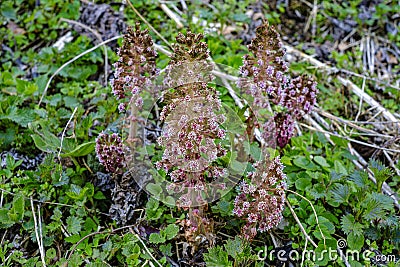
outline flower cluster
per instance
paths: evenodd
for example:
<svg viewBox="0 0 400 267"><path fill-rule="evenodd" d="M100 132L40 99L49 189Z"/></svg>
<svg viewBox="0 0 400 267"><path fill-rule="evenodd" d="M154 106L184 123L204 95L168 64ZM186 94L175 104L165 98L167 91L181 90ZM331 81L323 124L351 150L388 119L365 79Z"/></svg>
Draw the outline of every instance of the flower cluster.
<svg viewBox="0 0 400 267"><path fill-rule="evenodd" d="M96 145L95 150L98 158L101 164L105 167L108 172L114 173L121 169L121 168L125 167L124 146L120 137L115 133L111 134L104 133L100 133L96 140Z"/></svg>
<svg viewBox="0 0 400 267"><path fill-rule="evenodd" d="M318 93L317 83L307 76L303 75L295 78L290 81L284 89L285 89L279 96L279 104L287 109L288 113L292 114L296 119L301 119L304 115L309 114L312 110L316 103L316 97Z"/></svg>
<svg viewBox="0 0 400 267"><path fill-rule="evenodd" d="M119 106L119 111L124 111L128 104L134 104L141 108L143 101L140 95L144 88L148 88L152 86L152 77L158 74L158 70L156 69L155 58L157 54L153 47L153 42L147 30L140 30L140 24L136 23L135 30L131 27L128 28L124 38L122 47L118 51L119 60L114 64L115 70L114 77L116 78L111 80L112 90L117 99L122 101Z"/></svg>
<svg viewBox="0 0 400 267"><path fill-rule="evenodd" d="M284 60L285 52L279 34L273 27L266 23L256 29L256 36L252 41L248 48L251 53L243 57L243 65L240 69L241 78L238 80L237 85L245 90L245 93L253 97L253 106L262 109L270 107L271 104L278 105L286 109L285 113L275 113L273 117L263 125L265 132L264 138L269 138L271 130L270 126L274 123L275 135L273 138L280 147L284 147L293 135L295 119L300 119L305 115L311 112L316 103L316 97L318 93L317 84L311 78L304 75L296 78L292 78L287 74L288 70L288 63Z"/></svg>
<svg viewBox="0 0 400 267"><path fill-rule="evenodd" d="M246 93L254 97L254 104L259 107L266 108L269 104L268 96L272 97L273 101L283 90L283 85L287 83L290 77L286 74L288 70L288 66L284 59L285 53L282 42L280 40L279 35L273 27L271 27L267 24L264 24L256 29L256 36L248 47L249 51L253 54L248 54L243 57L243 64L240 68L241 77L238 81L238 86L246 90Z"/></svg>
<svg viewBox="0 0 400 267"><path fill-rule="evenodd" d="M158 169L164 169L169 175L172 182L168 189L181 195L176 204L186 209L192 206L199 206L206 203L202 193L207 189L207 182L226 176L226 170L213 164L217 158L225 154L225 150L214 140L225 138L225 132L220 126L226 118L220 113L221 103L215 89L208 86L207 82L212 78L207 72L211 66L204 60L210 55L205 42L200 42L202 35L189 32L186 36L182 34L178 35L171 62L167 68L164 81L167 88L173 88L173 90L166 90L163 97L165 104L159 118L165 122L162 135L158 140L159 145L164 147L164 152L161 160L155 164Z"/></svg>
<svg viewBox="0 0 400 267"><path fill-rule="evenodd" d="M233 214L246 220L246 224L242 228L242 234L245 239L252 240L258 232L264 232L276 226L282 218L282 214L284 207L286 184L286 176L283 172L283 166L278 156L272 161L268 157L263 161L257 162L255 165L256 170L247 175L251 182L241 182L239 186L240 194L235 197L234 206Z"/></svg>
<svg viewBox="0 0 400 267"><path fill-rule="evenodd" d="M273 145L277 144L279 147L283 148L288 143L290 139L294 134L294 120L292 116L287 113L281 112L277 113L273 116L264 124L261 126L265 129L269 129L269 131L264 131L262 134L263 138L267 141L269 145Z"/></svg>

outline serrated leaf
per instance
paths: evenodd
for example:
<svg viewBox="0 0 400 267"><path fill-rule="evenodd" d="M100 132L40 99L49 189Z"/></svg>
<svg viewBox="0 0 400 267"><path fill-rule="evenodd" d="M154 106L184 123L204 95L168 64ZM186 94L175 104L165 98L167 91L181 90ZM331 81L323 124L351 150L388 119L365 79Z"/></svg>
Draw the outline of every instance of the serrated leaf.
<svg viewBox="0 0 400 267"><path fill-rule="evenodd" d="M55 221L60 221L62 217L62 213L60 209L58 208L60 207L56 207L53 211L53 215L50 218Z"/></svg>
<svg viewBox="0 0 400 267"><path fill-rule="evenodd" d="M234 258L235 258L240 254L243 252L243 247L242 240L238 237L236 235L235 239L228 239L226 244L224 246L228 254L229 255Z"/></svg>
<svg viewBox="0 0 400 267"><path fill-rule="evenodd" d="M72 243L74 244L78 242L81 238L79 234L76 234L69 236L63 239L67 242Z"/></svg>
<svg viewBox="0 0 400 267"><path fill-rule="evenodd" d="M165 237L161 236L161 234L155 233L151 233L149 237L149 241L152 243L156 244L165 243L166 241Z"/></svg>
<svg viewBox="0 0 400 267"><path fill-rule="evenodd" d="M388 196L374 192L374 193L368 195L367 199L362 203L362 207L364 208L363 214L363 218L366 220L371 221L377 219L385 219L389 210L393 209L393 200Z"/></svg>
<svg viewBox="0 0 400 267"><path fill-rule="evenodd" d="M368 179L369 181L368 175L366 172L362 171L355 171L350 175L349 180L353 182L361 189L366 189L368 186Z"/></svg>
<svg viewBox="0 0 400 267"><path fill-rule="evenodd" d="M353 233L358 236L363 234L363 230L364 226L361 224L355 221L355 219L353 215L352 214L348 214L343 216L342 215L341 222L342 230L346 235L350 235L348 234Z"/></svg>
<svg viewBox="0 0 400 267"><path fill-rule="evenodd" d="M23 95L31 95L38 90L38 86L34 83L32 82L19 79L17 79L16 82L16 87L18 94Z"/></svg>
<svg viewBox="0 0 400 267"><path fill-rule="evenodd" d="M9 219L15 222L17 222L23 219L24 214L25 202L24 196L21 194L17 194L14 198L12 203L12 207L8 213Z"/></svg>
<svg viewBox="0 0 400 267"><path fill-rule="evenodd" d="M334 168L336 173L341 174L345 176L348 175L347 169L345 167L340 161L335 161L334 164Z"/></svg>
<svg viewBox="0 0 400 267"><path fill-rule="evenodd" d="M228 253L221 248L223 247L217 246L216 247L210 248L207 253L203 253L205 264L206 262L207 267L228 267L232 266L232 264L228 259Z"/></svg>
<svg viewBox="0 0 400 267"><path fill-rule="evenodd" d="M8 119L18 124L23 127L27 127L29 123L30 123L35 120L35 114L33 110L21 108L17 108L16 106L11 106L6 110L5 114L0 115L0 120L3 119Z"/></svg>
<svg viewBox="0 0 400 267"><path fill-rule="evenodd" d="M8 209L4 208L0 209L0 228L8 228L12 226L15 222L9 218L9 213Z"/></svg>
<svg viewBox="0 0 400 267"><path fill-rule="evenodd" d="M364 244L364 236L362 235L355 235L352 231L347 237L347 244L349 248L353 250L357 250L360 251Z"/></svg>
<svg viewBox="0 0 400 267"><path fill-rule="evenodd" d="M337 171L331 171L330 176L330 181L333 182L337 181L343 178L344 175L336 172Z"/></svg>
<svg viewBox="0 0 400 267"><path fill-rule="evenodd" d="M309 192L316 200L322 198L326 196L325 187L323 185L319 184L314 184L312 189Z"/></svg>
<svg viewBox="0 0 400 267"><path fill-rule="evenodd" d="M160 245L159 249L161 249L159 250L168 256L172 256L172 244L169 243L165 245Z"/></svg>
<svg viewBox="0 0 400 267"><path fill-rule="evenodd" d="M329 192L330 192L333 200L338 203L347 203L348 199L350 195L350 188L346 185L344 185L336 183Z"/></svg>
<svg viewBox="0 0 400 267"><path fill-rule="evenodd" d="M77 200L82 200L86 198L87 197L92 197L94 193L94 189L93 185L91 186L88 184L86 184L84 188L82 188L78 185L72 184L70 186L70 190L66 192L66 195L72 199Z"/></svg>
<svg viewBox="0 0 400 267"><path fill-rule="evenodd" d="M169 224L163 231L165 232L165 236L167 240L171 240L172 239L177 235L179 231L179 227L177 225L173 224Z"/></svg>
<svg viewBox="0 0 400 267"><path fill-rule="evenodd" d="M67 231L72 234L74 235L79 233L81 230L81 225L83 222L82 218L74 216L69 216L66 221L67 225Z"/></svg>

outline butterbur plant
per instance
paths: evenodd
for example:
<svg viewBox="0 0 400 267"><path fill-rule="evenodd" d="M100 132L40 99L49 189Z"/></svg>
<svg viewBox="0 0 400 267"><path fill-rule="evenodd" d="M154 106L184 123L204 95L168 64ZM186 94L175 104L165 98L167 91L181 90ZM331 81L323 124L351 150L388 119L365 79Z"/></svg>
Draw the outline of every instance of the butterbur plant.
<svg viewBox="0 0 400 267"><path fill-rule="evenodd" d="M225 155L226 151L216 140L225 138L225 131L220 126L225 120L224 114L218 114L221 109L221 103L216 90L207 84L213 78L208 73L211 67L205 60L210 55L206 43L201 42L202 34L194 34L189 31L186 35L178 34L172 57L166 71L164 82L165 90L163 96L165 105L159 117L164 123L162 136L158 140L158 144L164 148L161 160L156 163L156 168L164 170L171 179L168 190L177 196L177 206L189 211L188 217L184 222L187 236L194 236L198 234L208 235L212 224L205 216L203 212L211 194L211 199L216 188L224 189L224 183L215 182L227 175L227 170L215 164L217 158Z"/></svg>
<svg viewBox="0 0 400 267"><path fill-rule="evenodd" d="M153 47L153 41L147 30L140 30L140 24L136 23L135 29L128 27L127 32L124 36L122 47L118 49L119 60L113 65L115 68L114 77L111 81L112 91L118 100L120 100L119 110L124 111L128 105L133 104L141 108L143 101L140 94L146 87L148 88L152 87L152 77L158 73L155 63L155 58L157 55Z"/></svg>
<svg viewBox="0 0 400 267"><path fill-rule="evenodd" d="M164 84L167 88L174 88L164 92L164 100L167 104L163 108L160 117L165 123L162 135L157 141L164 149L162 159L155 164L158 169L164 169L170 177L172 182L168 189L180 195L176 205L185 209L195 206L201 206L207 203L203 192L207 190L208 183L226 175L226 170L213 164L217 158L225 154L225 150L214 140L225 138L225 132L220 126L225 120L224 114L217 114L221 107L221 102L215 89L207 85L207 80L212 79L208 74L204 79L202 71L209 69L208 63L204 61L208 56L209 52L206 44L200 41L203 35L188 32L186 36L181 33L176 37L177 43L174 47L174 53L167 69ZM173 79L173 77L179 74L181 78Z"/></svg>
<svg viewBox="0 0 400 267"><path fill-rule="evenodd" d="M100 163L104 166L107 171L111 173L116 173L121 171L125 166L125 151L123 151L127 148L123 146L122 139L115 133L110 134L104 133L100 133L96 140L95 151Z"/></svg>
<svg viewBox="0 0 400 267"><path fill-rule="evenodd" d="M234 207L233 212L236 216L244 219L246 223L242 228L242 235L246 240L251 240L256 236L257 232L261 233L269 230L277 225L281 220L284 207L286 184L286 176L283 172L283 166L278 156L271 161L268 155L265 159L254 164L255 170L247 175L248 181L242 181L239 185L239 192L234 201Z"/></svg>
<svg viewBox="0 0 400 267"><path fill-rule="evenodd" d="M121 113L130 107L130 120L129 141L136 137L137 128L136 123L137 108L142 108L143 100L140 94L146 89L154 89L153 82L154 77L159 73L155 61L157 54L153 47L153 41L147 30L140 30L140 24L136 23L135 28L128 27L127 32L124 36L122 47L118 51L119 60L114 64L115 70L114 77L111 81L112 91L115 96L120 103L118 108Z"/></svg>
<svg viewBox="0 0 400 267"><path fill-rule="evenodd" d="M168 66L163 70L161 78L155 66L155 53L152 47L153 43L147 31L141 31L137 23L135 30L130 28L124 38L123 46L118 53L120 58L116 65L115 79L112 84L113 91L120 103L119 110L124 111L129 105L131 125L128 138L134 138L137 131L132 131L132 123L142 102L140 93L147 88L153 89L152 82L155 77L162 83L162 89L160 102L162 109L158 118L163 124L163 130L157 140L162 155L155 163L155 167L165 176L166 186L160 190L175 197L177 207L187 212L185 219L179 220L185 231L186 240L194 246L198 236L203 235L212 245L215 239L213 233L214 223L207 215L208 203L216 199L234 178L235 173L227 173L231 163L224 157L237 153L230 151L228 155L227 148L232 149L232 139L228 140L224 124L227 119L217 89L209 84L215 79L211 73L213 66L208 60L209 52L207 44L202 41L203 35L190 32L178 34ZM265 24L257 29L257 35L249 47L250 54L245 56L240 70L241 76L237 84L252 98L250 105L255 112L248 115L258 117L261 113L257 109L267 109L273 116L265 121L261 129L264 137L274 140L280 147L284 147L292 136L294 131L294 122L310 112L315 104L317 92L316 84L310 77L302 76L292 79L288 74L288 65L284 58L285 52L279 38L279 34L271 27ZM254 171L247 174L238 187L239 193L235 199L233 214L245 221L241 235L248 240L253 240L257 233L268 231L280 222L285 201L286 179L280 158L271 159L268 153L263 160L253 164ZM116 172L125 166L126 152L132 150L124 147L121 139L115 134L110 135L102 133L97 139L96 151L100 161L109 172ZM229 138L241 139L240 134L230 134ZM245 132L252 131L255 125L248 125ZM246 162L245 166L251 168Z"/></svg>
<svg viewBox="0 0 400 267"><path fill-rule="evenodd" d="M285 52L279 34L273 27L265 23L256 29L256 36L248 47L251 52L243 57L243 64L240 69L241 77L236 84L245 91L243 92L253 97L251 104L255 113L257 109L268 109L273 112L272 106L281 106L276 109L285 111L275 111L272 117L267 120L262 126L264 130L263 138L267 140L269 144L275 143L282 148L287 144L294 133L294 121L300 119L305 115L311 112L316 103L316 97L318 93L317 84L309 77L305 75L298 77L292 79L288 73L288 63L284 60Z"/></svg>

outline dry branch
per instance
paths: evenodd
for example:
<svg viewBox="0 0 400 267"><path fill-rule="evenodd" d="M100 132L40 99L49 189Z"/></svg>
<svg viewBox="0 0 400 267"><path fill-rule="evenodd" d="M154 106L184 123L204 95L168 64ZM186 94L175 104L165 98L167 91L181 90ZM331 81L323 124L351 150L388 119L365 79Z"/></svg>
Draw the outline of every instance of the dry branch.
<svg viewBox="0 0 400 267"><path fill-rule="evenodd" d="M390 112L381 105L374 99L349 80L342 77L338 75L337 78L343 85L349 87L354 93L356 95L375 109L384 116L386 120L393 123L393 127L398 133L400 126L400 121L396 119L396 117ZM305 59L305 60L319 68L326 69L331 67L310 56L290 46L286 45L285 44L285 48L288 53Z"/></svg>

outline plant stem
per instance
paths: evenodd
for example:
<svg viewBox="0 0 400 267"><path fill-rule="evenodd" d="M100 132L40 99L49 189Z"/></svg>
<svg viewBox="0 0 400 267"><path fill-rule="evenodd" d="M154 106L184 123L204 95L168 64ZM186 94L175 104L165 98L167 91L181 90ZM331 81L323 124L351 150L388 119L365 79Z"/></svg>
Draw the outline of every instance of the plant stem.
<svg viewBox="0 0 400 267"><path fill-rule="evenodd" d="M130 123L129 134L129 138L128 138L131 148L134 148L135 146L135 139L137 136L137 118L138 112L137 108L134 103L131 103L130 112L131 110Z"/></svg>

